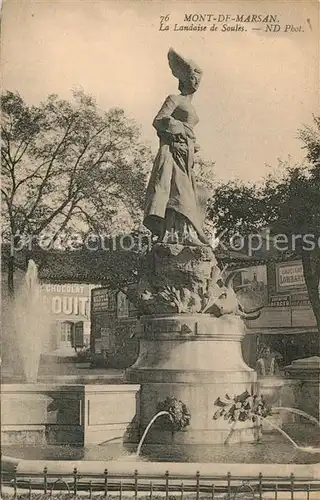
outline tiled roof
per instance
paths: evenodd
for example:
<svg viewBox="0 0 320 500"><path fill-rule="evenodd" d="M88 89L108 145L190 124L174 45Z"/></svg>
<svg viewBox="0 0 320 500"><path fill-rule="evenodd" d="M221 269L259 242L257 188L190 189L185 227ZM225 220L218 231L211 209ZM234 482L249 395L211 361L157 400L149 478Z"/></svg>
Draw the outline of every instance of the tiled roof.
<svg viewBox="0 0 320 500"><path fill-rule="evenodd" d="M124 280L130 282L134 282L140 256L137 252L122 250L113 251L111 250L103 250L91 251L82 249L73 251L52 251L36 250L29 254L22 251L17 253L15 259L15 267L21 269L26 269L28 259L31 258L38 264L39 278L44 281L57 282L69 282L94 283L104 284L112 280L111 275L117 275L120 281ZM215 250L217 259L224 263L228 263L229 267L243 267L261 264L269 260L280 261L288 260L289 257L280 252L278 253L262 251L256 252L251 256L239 251L225 249L220 247ZM2 271L6 271L9 254L9 249L4 246L2 248ZM290 260L294 258L291 253Z"/></svg>

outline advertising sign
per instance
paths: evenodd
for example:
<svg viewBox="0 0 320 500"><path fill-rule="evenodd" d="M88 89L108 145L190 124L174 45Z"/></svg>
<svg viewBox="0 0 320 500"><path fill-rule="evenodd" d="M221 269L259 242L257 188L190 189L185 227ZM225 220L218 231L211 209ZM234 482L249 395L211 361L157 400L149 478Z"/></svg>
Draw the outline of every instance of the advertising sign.
<svg viewBox="0 0 320 500"><path fill-rule="evenodd" d="M108 313L112 315L116 315L116 298L114 293L109 290L111 289L105 288L98 288L92 290L91 295L91 314L98 313Z"/></svg>
<svg viewBox="0 0 320 500"><path fill-rule="evenodd" d="M308 294L307 292L301 292L303 293L298 293L292 294L291 299L291 304L294 306L309 306L310 308L310 303L309 299Z"/></svg>
<svg viewBox="0 0 320 500"><path fill-rule="evenodd" d="M289 290L294 289L305 289L305 283L303 271L303 267L301 263L288 263L286 264L282 264L277 266L276 271L277 269L276 277L277 275L277 291Z"/></svg>
<svg viewBox="0 0 320 500"><path fill-rule="evenodd" d="M45 306L50 314L52 314L57 320L66 318L67 317L71 320L81 320L88 321L90 312L90 292L93 285L67 284L52 284L47 283L42 285L42 290Z"/></svg>
<svg viewBox="0 0 320 500"><path fill-rule="evenodd" d="M290 295L280 295L278 296L271 296L269 302L269 306L272 307L286 307L290 306L291 300Z"/></svg>

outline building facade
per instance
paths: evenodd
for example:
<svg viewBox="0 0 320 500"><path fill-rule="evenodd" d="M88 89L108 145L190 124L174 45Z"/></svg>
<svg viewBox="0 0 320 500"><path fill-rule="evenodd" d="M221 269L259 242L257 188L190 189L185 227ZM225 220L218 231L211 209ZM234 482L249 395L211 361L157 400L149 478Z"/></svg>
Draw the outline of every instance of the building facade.
<svg viewBox="0 0 320 500"><path fill-rule="evenodd" d="M48 318L47 324L51 325L47 341L47 350L51 351L62 348L69 347L81 347L90 343L90 334L91 324L90 312L91 290L99 285L80 283L66 283L62 282L58 283L40 280L39 284L41 288L42 302L41 310L38 314L46 314ZM2 301L3 337L10 334L12 327L12 307L9 297L7 281L7 272L2 272L2 282L1 293ZM26 272L22 269L16 269L14 275L14 285L16 294L21 293L25 284L25 278Z"/></svg>
<svg viewBox="0 0 320 500"><path fill-rule="evenodd" d="M120 368L125 368L131 366L137 358L138 354L138 340L135 334L138 328L137 313L136 309L123 292L111 290L107 288L97 288L92 290L91 295L91 339L90 344L92 352L96 354L105 353L108 366Z"/></svg>
<svg viewBox="0 0 320 500"><path fill-rule="evenodd" d="M317 355L319 350L319 334L317 330L315 317L309 300L304 278L302 264L299 259L279 262L274 261L248 266L247 270L241 273L241 284L248 284L248 289L244 288L240 295L240 300L242 295L247 306L264 305L259 318L253 321L247 321L247 332L252 338L251 365L258 354L262 345L267 345L274 351L281 355L283 365L287 365L296 359Z"/></svg>
<svg viewBox="0 0 320 500"><path fill-rule="evenodd" d="M257 307L264 306L258 319L246 322L246 335L242 344L244 360L254 369L262 347L268 345L272 351L277 353L283 367L290 364L293 360L317 355L319 347L319 335L304 280L302 264L299 259L287 261L257 261L251 265L248 261L234 282L236 288L240 285L238 295L241 305L248 311ZM119 363L126 366L135 361L137 353L137 341L134 335L138 327L135 308L122 292L115 292L106 288L92 289L91 308L91 349L98 353L102 351L108 352L113 364Z"/></svg>
<svg viewBox="0 0 320 500"><path fill-rule="evenodd" d="M309 300L303 274L302 262L298 259L286 260L278 258L273 259L257 258L241 262L231 262L231 266L244 268L234 281L235 286L241 285L238 296L242 305L247 310L263 305L260 318L246 323L247 334L243 343L243 352L245 360L254 368L262 345L269 345L272 350L280 354L283 366L289 365L293 360L319 354L319 336L314 315ZM138 342L135 332L138 327L137 312L124 293L99 286L93 271L90 267L91 284L82 280L79 269L76 280L71 277L70 270L74 271L74 266L61 267L60 263L55 267L50 263L39 271L45 309L51 319L51 350L69 346L80 347L89 343L93 352L105 351L109 353L110 362L115 365L130 366L135 360L138 350ZM11 308L8 300L7 277L5 270L2 274L2 310L6 313ZM18 268L15 273L15 286L17 290L24 281L25 271ZM10 314L3 314L3 331L10 337ZM55 279L50 279L48 268ZM55 269L59 269L60 280ZM61 277L70 275L65 281Z"/></svg>
<svg viewBox="0 0 320 500"><path fill-rule="evenodd" d="M47 283L41 285L45 308L52 321L52 334L56 348L72 347L79 348L90 344L90 311L91 291L96 285L76 283Z"/></svg>

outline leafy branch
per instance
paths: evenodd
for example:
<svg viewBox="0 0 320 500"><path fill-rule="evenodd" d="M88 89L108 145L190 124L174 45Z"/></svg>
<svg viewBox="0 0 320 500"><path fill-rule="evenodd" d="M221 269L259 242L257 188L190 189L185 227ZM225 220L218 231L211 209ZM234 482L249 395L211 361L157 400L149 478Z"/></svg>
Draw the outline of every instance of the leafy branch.
<svg viewBox="0 0 320 500"><path fill-rule="evenodd" d="M250 394L247 390L239 395L232 398L227 394L223 397L218 397L214 404L220 408L213 414L213 419L216 420L222 418L229 421L229 423L240 422L244 422L250 420L254 423L260 417L265 418L273 413L270 406L267 404L262 395Z"/></svg>

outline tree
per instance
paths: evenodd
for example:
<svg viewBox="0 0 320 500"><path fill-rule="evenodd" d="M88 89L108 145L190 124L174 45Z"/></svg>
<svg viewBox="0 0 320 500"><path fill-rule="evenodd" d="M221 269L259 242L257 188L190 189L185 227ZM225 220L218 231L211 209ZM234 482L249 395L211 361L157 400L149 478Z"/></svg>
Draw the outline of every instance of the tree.
<svg viewBox="0 0 320 500"><path fill-rule="evenodd" d="M306 285L310 302L312 306L319 332L320 332L320 307L319 292L320 270L320 117L314 117L313 127L303 127L299 132L299 136L307 153L306 158L307 162L293 166L288 163L280 163L280 171L271 174L259 184L239 182L230 182L219 185L216 189L210 205L209 214L220 232L225 231L229 237L238 232L245 235L269 228L274 237L279 238L281 234L283 251L291 251L296 255L301 258Z"/></svg>
<svg viewBox="0 0 320 500"><path fill-rule="evenodd" d="M91 231L110 233L119 220L119 214L131 229L140 221L147 169L151 161L151 151L141 142L139 129L135 123L126 117L123 110L116 108L101 112L93 98L80 91L74 91L71 102L59 99L57 95L51 95L38 106L28 106L18 93L7 91L1 96L2 118L2 168L3 238L14 248L46 242L52 247L61 235L75 230L78 237ZM11 295L13 292L14 254L12 250L8 266L8 284Z"/></svg>
<svg viewBox="0 0 320 500"><path fill-rule="evenodd" d="M313 116L313 126L306 126L299 130L299 136L303 143L303 148L307 150L307 158L310 163L315 167L320 167L320 116ZM316 170L313 171L316 173Z"/></svg>

